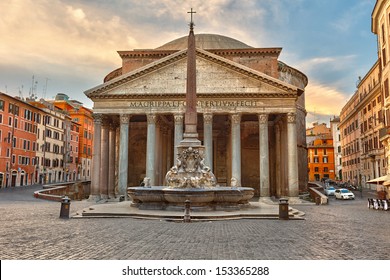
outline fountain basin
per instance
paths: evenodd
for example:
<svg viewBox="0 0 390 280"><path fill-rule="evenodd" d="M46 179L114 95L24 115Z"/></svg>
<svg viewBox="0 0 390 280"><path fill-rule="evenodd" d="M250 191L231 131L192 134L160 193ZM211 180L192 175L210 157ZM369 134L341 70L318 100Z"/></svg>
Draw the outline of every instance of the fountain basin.
<svg viewBox="0 0 390 280"><path fill-rule="evenodd" d="M191 210L196 211L225 210L237 210L249 206L249 200L254 196L254 192L253 188L243 187L224 187L202 188L171 188L160 186L155 186L151 187L128 187L128 195L132 198L132 202L131 206L144 210L172 210L183 211L185 202L186 200L190 200Z"/></svg>

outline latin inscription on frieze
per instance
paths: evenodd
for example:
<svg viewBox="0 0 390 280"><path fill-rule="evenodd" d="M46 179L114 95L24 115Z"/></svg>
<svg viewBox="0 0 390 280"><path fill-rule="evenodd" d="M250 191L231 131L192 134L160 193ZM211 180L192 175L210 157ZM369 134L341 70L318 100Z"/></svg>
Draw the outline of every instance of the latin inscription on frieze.
<svg viewBox="0 0 390 280"><path fill-rule="evenodd" d="M258 102L253 100L219 100L215 101L203 100L199 101L198 99L197 104L197 108L232 108L241 107L250 108L254 108L259 106ZM129 103L128 107L131 108L170 108L185 107L185 101L133 101Z"/></svg>

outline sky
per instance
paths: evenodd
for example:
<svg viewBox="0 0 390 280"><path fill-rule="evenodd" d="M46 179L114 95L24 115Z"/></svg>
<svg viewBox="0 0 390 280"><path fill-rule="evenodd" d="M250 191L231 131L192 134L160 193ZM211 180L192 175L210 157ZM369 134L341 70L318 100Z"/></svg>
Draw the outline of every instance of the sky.
<svg viewBox="0 0 390 280"><path fill-rule="evenodd" d="M189 10L194 8L195 33L208 33L219 34L239 40L253 47L283 47L279 60L301 71L308 77L309 83L305 90L308 128L315 121L329 123L330 118L338 115L343 107L356 90L356 82L359 77L364 77L377 60L377 36L371 32L371 16L376 0L187 0L29 0L0 0L0 37L0 91L13 96L28 97L32 91L38 98L53 99L57 93L65 93L71 98L83 102L86 107L92 108L94 103L85 96L84 91L101 84L108 73L122 66L118 51L140 49L152 49L188 34Z"/></svg>

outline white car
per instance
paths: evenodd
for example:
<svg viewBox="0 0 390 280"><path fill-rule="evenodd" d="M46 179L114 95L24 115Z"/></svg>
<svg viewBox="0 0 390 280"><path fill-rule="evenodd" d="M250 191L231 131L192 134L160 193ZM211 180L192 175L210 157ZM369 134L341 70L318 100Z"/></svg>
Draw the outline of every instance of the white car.
<svg viewBox="0 0 390 280"><path fill-rule="evenodd" d="M334 194L336 199L355 199L355 196L351 191L347 189L341 188L342 189L337 189Z"/></svg>
<svg viewBox="0 0 390 280"><path fill-rule="evenodd" d="M330 196L330 195L334 195L335 193L335 188L331 186L327 187L326 187L324 191L325 195Z"/></svg>

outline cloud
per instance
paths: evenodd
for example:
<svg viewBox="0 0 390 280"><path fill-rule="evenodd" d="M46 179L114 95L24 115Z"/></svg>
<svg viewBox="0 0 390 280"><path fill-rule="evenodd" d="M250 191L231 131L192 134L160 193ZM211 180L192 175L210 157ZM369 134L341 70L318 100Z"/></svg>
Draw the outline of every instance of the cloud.
<svg viewBox="0 0 390 280"><path fill-rule="evenodd" d="M348 99L347 94L340 91L336 88L316 82L311 80L305 90L306 109L309 113L316 114L327 115L331 116L336 115L336 117L340 113L342 108Z"/></svg>
<svg viewBox="0 0 390 280"><path fill-rule="evenodd" d="M352 54L358 44L346 47L347 51L341 51L342 41L338 47L336 56L333 44L322 40L329 38L325 34L329 27L329 21L312 10L318 8L317 1L299 0L261 0L247 0L243 1L231 0L150 0L146 1L132 0L96 0L92 1L78 0L9 0L0 2L0 10L5 11L0 18L0 58L0 86L8 85L11 89L11 76L3 74L13 67L17 68L14 89L21 84L19 72L27 76L27 85L34 73L36 77L49 78L49 89L56 85L72 84L74 90L81 92L100 83L106 74L121 66L121 60L116 51L158 47L188 33L189 9L194 8L195 33L216 33L234 38L254 47L272 47L276 44L284 48L281 56L291 59L285 62L309 76L310 83L307 90L307 105L313 110L314 103L319 104L318 91L331 96L338 92L340 100L343 93L342 88L349 84L355 86L355 81L347 76L362 76L366 73L355 73L359 68L357 58ZM333 28L346 28L348 23L352 24L348 28L356 27L356 20L350 16L354 13L360 16L371 0L359 0L357 4L335 21ZM321 33L306 22L321 26ZM321 106L315 105L318 114ZM335 111L327 108L326 113ZM60 83L56 81L64 77Z"/></svg>
<svg viewBox="0 0 390 280"><path fill-rule="evenodd" d="M344 70L349 67L349 66L354 60L358 56L351 54L347 55L341 56L315 57L298 62L299 64L299 68L303 71L308 71L306 72L313 71L314 69L318 69L322 71L325 69L328 70Z"/></svg>
<svg viewBox="0 0 390 280"><path fill-rule="evenodd" d="M71 67L75 70L82 68L81 73L87 68L91 69L103 65L109 65L114 66L117 56L115 49L128 41L122 39L128 37L122 26L122 21L114 15L95 14L80 7L68 5L57 0L43 0L39 1L23 0L14 0L0 5L2 10L8 10L1 19L0 30L0 35L3 39L0 49L0 54L3 59L1 63L18 64L23 65L27 61L26 68L48 63L54 65ZM131 41L136 47L139 42Z"/></svg>

